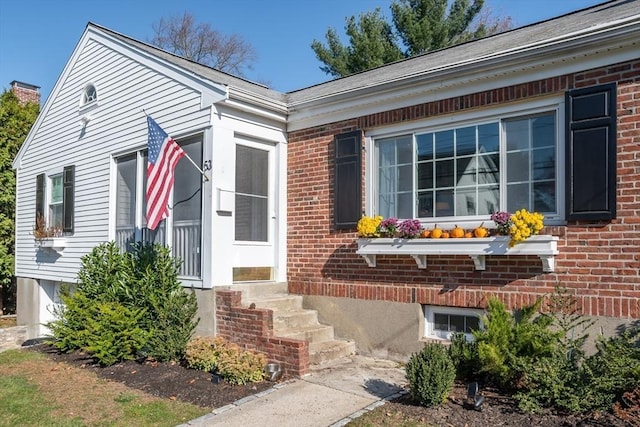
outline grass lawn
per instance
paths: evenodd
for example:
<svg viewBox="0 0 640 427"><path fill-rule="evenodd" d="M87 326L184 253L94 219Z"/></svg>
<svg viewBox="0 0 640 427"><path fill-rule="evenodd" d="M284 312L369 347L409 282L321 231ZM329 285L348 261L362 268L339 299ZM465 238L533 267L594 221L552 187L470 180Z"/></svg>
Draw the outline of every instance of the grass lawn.
<svg viewBox="0 0 640 427"><path fill-rule="evenodd" d="M52 361L42 354L23 350L9 350L0 354L0 426L174 426L208 413L210 409L166 399L157 398L127 387L122 384L101 379L92 373L60 363Z"/></svg>

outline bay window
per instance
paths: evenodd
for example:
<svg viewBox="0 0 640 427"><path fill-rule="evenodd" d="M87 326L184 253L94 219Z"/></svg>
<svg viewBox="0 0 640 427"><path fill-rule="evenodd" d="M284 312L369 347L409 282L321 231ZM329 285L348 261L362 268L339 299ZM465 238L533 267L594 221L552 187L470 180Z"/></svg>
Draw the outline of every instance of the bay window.
<svg viewBox="0 0 640 427"><path fill-rule="evenodd" d="M169 201L170 212L169 217L161 222L155 230L148 229L146 219L146 178L147 156L146 149L134 153L116 158L115 207L115 240L123 251L130 250L132 243L139 242L157 243L171 247L173 256L180 258L182 262L180 273L183 277L199 278L201 274L202 210L202 181L200 172L187 160L180 161L176 167L173 191ZM202 164L202 140L200 136L178 142L196 164Z"/></svg>
<svg viewBox="0 0 640 427"><path fill-rule="evenodd" d="M431 221L465 220L484 219L495 211L504 210L511 212L524 208L553 217L559 216L558 185L558 134L556 109L524 115L512 115L479 120L458 125L419 129L393 136L374 138L374 212L385 217L416 218Z"/></svg>

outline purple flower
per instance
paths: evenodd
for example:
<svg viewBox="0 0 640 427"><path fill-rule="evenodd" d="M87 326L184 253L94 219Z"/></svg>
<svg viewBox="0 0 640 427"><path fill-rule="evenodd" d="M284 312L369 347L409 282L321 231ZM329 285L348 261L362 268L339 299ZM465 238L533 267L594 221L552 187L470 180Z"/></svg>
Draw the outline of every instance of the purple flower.
<svg viewBox="0 0 640 427"><path fill-rule="evenodd" d="M403 221L398 225L397 230L397 236L403 238L415 238L420 234L421 230L421 225L419 221L415 219L408 219Z"/></svg>
<svg viewBox="0 0 640 427"><path fill-rule="evenodd" d="M512 216L509 212L503 211L497 211L491 215L491 219L496 225L497 230L500 235L509 235L512 224L512 219L511 221Z"/></svg>
<svg viewBox="0 0 640 427"><path fill-rule="evenodd" d="M398 219L393 217L382 220L378 227L378 234L382 237L393 237L395 236L398 224Z"/></svg>

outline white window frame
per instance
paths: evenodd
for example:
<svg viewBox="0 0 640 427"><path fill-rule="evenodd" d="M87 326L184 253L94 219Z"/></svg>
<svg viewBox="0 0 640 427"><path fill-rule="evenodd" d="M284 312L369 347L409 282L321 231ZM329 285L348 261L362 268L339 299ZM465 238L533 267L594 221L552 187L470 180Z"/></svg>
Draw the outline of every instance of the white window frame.
<svg viewBox="0 0 640 427"><path fill-rule="evenodd" d="M450 115L445 115L415 122L399 124L369 131L365 136L366 156L366 164L371 166L365 170L366 211L368 215L374 215L378 213L377 202L378 198L376 185L377 163L375 145L376 139L394 137L416 133L433 132L509 119L534 115L547 112L555 112L556 122L556 215L545 215L545 225L565 225L565 179L564 172L565 156L564 95L555 95L515 104L508 104ZM452 227L454 223L462 227L476 227L480 221L486 226L493 226L489 215L473 217L458 218L454 217L430 218L420 218L424 224L438 224L447 227ZM505 170L502 166L500 172L501 176L500 195L502 204L505 199L506 186L501 185L505 182L502 176ZM506 165L506 151L501 140L500 161L501 165ZM414 183L416 173L414 168ZM500 132L504 131L501 125Z"/></svg>
<svg viewBox="0 0 640 427"><path fill-rule="evenodd" d="M45 191L44 201L45 205L43 215L47 228L53 228L52 220L50 210L52 204L53 178L60 176L63 181L63 199L55 205L63 206L64 196L64 185L63 168L56 168L45 171L45 184L44 193ZM64 224L61 224L59 228L59 233L52 237L61 237L63 234L62 229ZM64 209L63 207L62 217L62 221L64 221Z"/></svg>
<svg viewBox="0 0 640 427"><path fill-rule="evenodd" d="M443 306L423 305L425 339L450 340L454 332L448 332L435 330L435 323L434 318L436 314L454 315L472 317L479 317L479 328L483 328L482 316L486 313L483 309L464 308ZM470 341L474 338L471 333L464 333L467 340Z"/></svg>
<svg viewBox="0 0 640 427"><path fill-rule="evenodd" d="M80 99L80 109L87 108L98 103L98 91L96 85L91 82L85 85L82 92ZM90 88L93 88L94 96L92 99L88 99L88 93Z"/></svg>

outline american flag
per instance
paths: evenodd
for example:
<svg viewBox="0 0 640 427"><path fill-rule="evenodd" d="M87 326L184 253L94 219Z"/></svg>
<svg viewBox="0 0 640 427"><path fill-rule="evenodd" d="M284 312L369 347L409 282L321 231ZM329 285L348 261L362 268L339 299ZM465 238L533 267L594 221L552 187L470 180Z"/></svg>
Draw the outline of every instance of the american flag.
<svg viewBox="0 0 640 427"><path fill-rule="evenodd" d="M147 199L147 228L155 230L159 222L168 217L169 212L168 205L169 198L174 182L174 171L178 162L185 154L183 149L149 116L147 116L148 128L148 150L147 183L146 195Z"/></svg>

